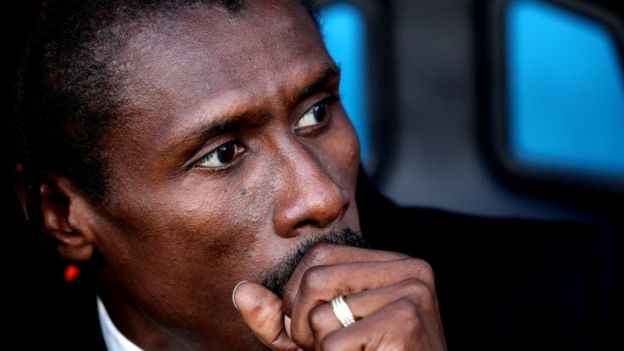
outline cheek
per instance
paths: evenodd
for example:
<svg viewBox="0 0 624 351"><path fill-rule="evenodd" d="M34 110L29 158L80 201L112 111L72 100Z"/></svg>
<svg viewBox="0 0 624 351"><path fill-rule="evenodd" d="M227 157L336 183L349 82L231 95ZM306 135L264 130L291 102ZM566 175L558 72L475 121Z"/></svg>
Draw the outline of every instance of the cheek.
<svg viewBox="0 0 624 351"><path fill-rule="evenodd" d="M150 247L154 252L142 251L158 260L160 264L165 263L165 268L169 265L181 282L185 280L184 275L200 273L229 274L240 267L240 257L253 258L258 231L266 227L267 210L272 199L266 194L257 195L253 185L244 185L216 187L207 187L208 181L201 181L191 187L192 191L178 192L179 197L166 200L166 205L157 212L148 214L156 221L151 224L152 233L135 244L145 248ZM171 264L167 265L168 260Z"/></svg>
<svg viewBox="0 0 624 351"><path fill-rule="evenodd" d="M204 324L212 322L197 317L212 314L229 314L235 312L229 301L232 287L240 280L258 278L270 263L267 258L272 256L264 252L259 233L267 228L266 212L271 208L265 204L273 201L269 192L258 193L254 184L208 186L209 182L199 176L174 190L163 187L142 199L141 203L150 203L150 206L127 206L116 214L117 222L109 237L101 243L101 251L107 265L106 270L115 289L123 290L128 299L140 306L164 324L179 326L180 321L186 321L183 327L192 329L213 327Z"/></svg>
<svg viewBox="0 0 624 351"><path fill-rule="evenodd" d="M191 330L220 330L222 325L213 325L216 320L202 317L208 315L233 316L222 320L235 320L236 311L231 304L231 290L239 280L256 280L285 253L293 250L292 240L282 240L273 236L272 213L279 188L274 172L279 166L273 158L259 162L250 162L234 176L217 181L207 175L195 174L184 179L148 186L149 191L140 191L141 187L129 189L114 208L110 221L100 227L103 234L100 246L106 265L105 270L109 284L164 325ZM349 121L343 113L326 132L313 140L311 147L335 182L350 193L353 203L359 160L359 147L357 138ZM354 208L349 214L351 227L357 230L357 212Z"/></svg>
<svg viewBox="0 0 624 351"><path fill-rule="evenodd" d="M334 124L328 133L320 140L319 147L322 151L320 157L329 166L328 170L334 178L345 190L354 193L357 180L358 169L360 161L360 152L359 141L352 125L349 119L341 108L339 118L334 119Z"/></svg>

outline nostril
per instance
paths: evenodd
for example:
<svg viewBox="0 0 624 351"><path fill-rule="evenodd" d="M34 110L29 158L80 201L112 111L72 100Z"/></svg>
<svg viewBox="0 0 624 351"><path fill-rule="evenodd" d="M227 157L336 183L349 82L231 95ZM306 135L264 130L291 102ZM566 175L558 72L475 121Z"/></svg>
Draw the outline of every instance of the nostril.
<svg viewBox="0 0 624 351"><path fill-rule="evenodd" d="M343 205L342 210L339 217L340 218L344 217L349 207L350 203L350 202L348 199Z"/></svg>
<svg viewBox="0 0 624 351"><path fill-rule="evenodd" d="M349 206L349 201L342 201L342 206L340 207L337 206L332 209L325 208L322 210L318 209L314 213L310 213L308 218L303 219L297 222L293 228L294 229L302 228L306 227L323 228L330 226L335 222L341 220L344 216Z"/></svg>
<svg viewBox="0 0 624 351"><path fill-rule="evenodd" d="M323 227L323 226L319 221L315 220L307 219L309 220L300 221L302 222L298 223L294 229L296 229L300 227L312 226L313 227Z"/></svg>

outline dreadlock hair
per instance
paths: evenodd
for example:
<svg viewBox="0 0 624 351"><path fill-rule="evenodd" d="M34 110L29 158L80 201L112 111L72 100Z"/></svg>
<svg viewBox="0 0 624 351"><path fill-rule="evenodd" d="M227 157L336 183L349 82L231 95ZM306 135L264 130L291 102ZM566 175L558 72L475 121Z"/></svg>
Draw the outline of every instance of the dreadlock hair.
<svg viewBox="0 0 624 351"><path fill-rule="evenodd" d="M12 163L22 165L22 175L27 195L27 214L31 228L48 258L54 261L53 244L43 230L40 189L42 170L66 177L84 195L95 204L106 200L109 175L102 150L107 133L120 117L128 113L123 105L128 99L123 88L126 75L124 60L121 54L123 47L141 25L168 25L168 20L177 16L192 15L219 6L234 15L246 11L246 0L44 0L40 5L34 32L21 57L15 85L14 116L11 126L15 158ZM317 10L312 0L296 0L303 4L317 23Z"/></svg>

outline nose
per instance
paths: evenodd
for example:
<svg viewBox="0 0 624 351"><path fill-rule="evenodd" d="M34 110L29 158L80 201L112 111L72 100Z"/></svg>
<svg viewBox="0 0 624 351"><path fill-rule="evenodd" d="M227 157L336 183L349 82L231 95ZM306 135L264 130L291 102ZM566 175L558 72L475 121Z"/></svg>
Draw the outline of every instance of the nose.
<svg viewBox="0 0 624 351"><path fill-rule="evenodd" d="M292 237L312 231L328 227L343 217L350 204L350 198L348 192L339 186L322 163L308 150L304 147L299 147L294 150L290 150L283 160L281 174L281 183L274 211L274 222L276 233L283 238Z"/></svg>

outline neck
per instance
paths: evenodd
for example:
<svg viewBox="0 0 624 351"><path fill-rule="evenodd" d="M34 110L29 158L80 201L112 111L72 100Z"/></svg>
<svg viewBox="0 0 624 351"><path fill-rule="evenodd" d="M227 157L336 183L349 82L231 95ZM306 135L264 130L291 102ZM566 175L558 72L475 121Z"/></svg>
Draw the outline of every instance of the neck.
<svg viewBox="0 0 624 351"><path fill-rule="evenodd" d="M190 347L188 341L176 336L174 333L168 332L167 328L161 326L140 309L136 308L136 304L129 303L128 299L124 298L116 289L111 289L109 284L99 284L98 293L105 306L110 318L117 329L129 340L143 350L192 350L200 348Z"/></svg>
<svg viewBox="0 0 624 351"><path fill-rule="evenodd" d="M226 330L231 330L218 322L219 318L228 319L238 317L232 316L224 317L224 313L220 311L215 311L215 319L212 327L205 326L201 327L203 331L196 328L174 328L155 319L143 310L138 308L139 304L135 303L123 294L124 289L117 287L113 280L107 279L105 274L99 275L97 292L105 306L111 320L118 330L129 340L143 350L181 350L185 351L204 350L243 350L248 351L268 349L247 329L242 320L238 321L237 332L215 334L220 327ZM166 308L166 303L162 303L163 308Z"/></svg>

